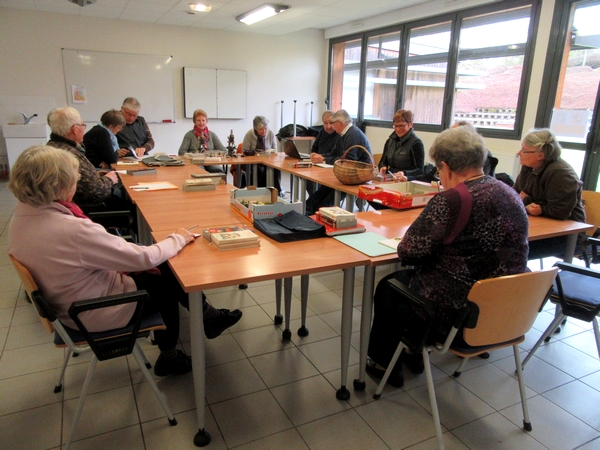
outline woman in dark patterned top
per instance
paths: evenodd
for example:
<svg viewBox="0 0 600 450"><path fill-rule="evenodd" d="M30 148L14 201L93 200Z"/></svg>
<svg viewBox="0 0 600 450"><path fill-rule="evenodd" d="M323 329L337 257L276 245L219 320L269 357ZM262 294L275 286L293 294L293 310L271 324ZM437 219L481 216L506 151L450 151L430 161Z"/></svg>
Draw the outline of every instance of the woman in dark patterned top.
<svg viewBox="0 0 600 450"><path fill-rule="evenodd" d="M382 376L400 340L400 331L403 318L398 302L387 289L387 278L394 277L433 302L436 314L436 330L442 340L449 333L455 310L463 304L473 284L479 280L525 272L528 252L528 219L523 203L517 193L507 185L483 174L486 150L482 137L463 127L442 131L428 153L436 165L444 191L432 198L406 233L398 247L398 254L403 265L415 265L415 271L410 279L401 271L390 275L379 283L375 296L375 315L370 339L368 372L376 376ZM419 356L406 353L401 357L416 374L422 372L422 361ZM400 359L389 380L395 386L402 386L403 380Z"/></svg>

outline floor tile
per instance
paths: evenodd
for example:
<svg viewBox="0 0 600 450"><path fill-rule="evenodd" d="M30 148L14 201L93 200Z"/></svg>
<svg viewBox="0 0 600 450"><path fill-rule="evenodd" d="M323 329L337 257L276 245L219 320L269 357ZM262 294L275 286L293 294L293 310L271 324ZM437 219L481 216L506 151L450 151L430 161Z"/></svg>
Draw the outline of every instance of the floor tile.
<svg viewBox="0 0 600 450"><path fill-rule="evenodd" d="M60 368L51 370L0 380L0 397L2 400L0 403L0 416L2 416L55 403L62 402L63 398L63 393L54 393L54 387L60 374Z"/></svg>
<svg viewBox="0 0 600 450"><path fill-rule="evenodd" d="M318 371L309 361L297 348L289 348L284 350L257 356L249 359L255 369L267 387L271 388L320 374Z"/></svg>
<svg viewBox="0 0 600 450"><path fill-rule="evenodd" d="M318 375L313 377L303 379L298 381L273 388L271 392L290 420L296 427L303 424L343 411L352 407L345 401L335 399L335 390L322 375Z"/></svg>
<svg viewBox="0 0 600 450"><path fill-rule="evenodd" d="M334 449L355 450L362 450L366 448L370 450L381 450L389 448L369 425L353 410L349 410L297 427L298 431L311 450L329 450Z"/></svg>
<svg viewBox="0 0 600 450"><path fill-rule="evenodd" d="M299 348L302 352L321 373L329 372L329 371L337 369L341 367L341 342L340 338L333 338L299 346ZM358 352L354 349L350 347L349 365L358 363Z"/></svg>
<svg viewBox="0 0 600 450"><path fill-rule="evenodd" d="M282 335L280 327L272 325L239 332L233 334L234 338L247 357L257 356L257 355L280 350L293 346L292 342L286 340L282 340Z"/></svg>
<svg viewBox="0 0 600 450"><path fill-rule="evenodd" d="M206 369L206 398L209 404L215 403L266 389L266 386L252 365L247 359L245 359L225 364L211 367Z"/></svg>
<svg viewBox="0 0 600 450"><path fill-rule="evenodd" d="M0 436L2 436L2 447L7 449L34 450L57 447L61 445L61 430L62 414L61 412L62 406L59 402L54 404L48 405L11 414L2 417L0 421Z"/></svg>
<svg viewBox="0 0 600 450"><path fill-rule="evenodd" d="M543 396L595 429L600 431L600 392L590 387L581 381L576 380L547 392L545 392Z"/></svg>
<svg viewBox="0 0 600 450"><path fill-rule="evenodd" d="M532 430L529 434L547 448L553 450L571 449L583 444L599 436L600 432L590 427L564 410L554 404L543 396L540 395L528 400L530 418L532 426ZM510 420L517 426L522 427L523 421L523 414L520 405L516 405L499 412Z"/></svg>
<svg viewBox="0 0 600 450"><path fill-rule="evenodd" d="M285 450L309 450L309 448L304 441L296 429L290 429L240 446L235 448L238 450L279 450L285 448Z"/></svg>
<svg viewBox="0 0 600 450"><path fill-rule="evenodd" d="M294 427L270 392L266 390L212 405L211 409L222 433L226 444L230 447L234 447L243 444L275 434Z"/></svg>
<svg viewBox="0 0 600 450"><path fill-rule="evenodd" d="M144 441L140 427L136 425L113 431L113 432L103 434L74 442L71 448L74 450L90 450L101 449L120 448L130 450L144 450L145 448Z"/></svg>

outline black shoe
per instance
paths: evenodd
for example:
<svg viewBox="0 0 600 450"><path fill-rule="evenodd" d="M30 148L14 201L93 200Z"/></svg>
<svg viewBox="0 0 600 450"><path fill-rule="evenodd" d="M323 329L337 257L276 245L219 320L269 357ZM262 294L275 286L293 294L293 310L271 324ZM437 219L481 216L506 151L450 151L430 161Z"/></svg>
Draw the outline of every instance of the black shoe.
<svg viewBox="0 0 600 450"><path fill-rule="evenodd" d="M161 354L158 358L154 366L154 371L155 375L162 377L174 374L175 375L184 374L190 372L192 369L192 365L191 358L183 353L180 349L177 352L177 356L173 358L167 358Z"/></svg>
<svg viewBox="0 0 600 450"><path fill-rule="evenodd" d="M401 369L394 369L388 378L387 382L394 387L399 388L403 388L404 382L403 373ZM373 360L369 359L367 361L366 372L375 378L380 379L384 377L385 370L376 368L376 364Z"/></svg>
<svg viewBox="0 0 600 450"><path fill-rule="evenodd" d="M485 352L478 355L478 357L482 359L488 359L490 358L490 354L489 352Z"/></svg>
<svg viewBox="0 0 600 450"><path fill-rule="evenodd" d="M402 353L400 358L403 363L407 365L412 373L417 374L422 374L424 371L424 362L422 354L408 354L405 349Z"/></svg>
<svg viewBox="0 0 600 450"><path fill-rule="evenodd" d="M241 289L246 289L248 288L248 284L239 284L238 288Z"/></svg>
<svg viewBox="0 0 600 450"><path fill-rule="evenodd" d="M242 316L242 312L238 310L231 311L227 309L219 309L220 315L205 322L204 325L204 331L207 339L213 339L219 336L224 331L238 322Z"/></svg>

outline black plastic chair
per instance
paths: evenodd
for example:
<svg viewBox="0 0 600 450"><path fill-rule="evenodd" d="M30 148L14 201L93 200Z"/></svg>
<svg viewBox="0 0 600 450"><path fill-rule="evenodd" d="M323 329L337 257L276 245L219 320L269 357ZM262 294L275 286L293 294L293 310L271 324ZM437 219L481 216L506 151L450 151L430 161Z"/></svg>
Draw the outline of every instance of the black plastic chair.
<svg viewBox="0 0 600 450"><path fill-rule="evenodd" d="M175 426L177 422L149 371L150 365L136 339L148 337L151 331L166 329L165 325L159 313L144 317L143 312L144 303L150 298L146 291L140 291L75 302L70 307L69 314L80 329L75 330L62 324L39 290L29 271L11 255L9 256L25 288L47 329L54 332L54 343L58 348L68 347L58 383L54 390L55 393L60 392L69 358L72 354L92 351L94 355L91 359L65 448L69 449L85 403L97 362L133 354L141 369L167 415L170 425ZM137 303L135 313L127 326L100 332L89 332L78 316L83 312L125 304L128 303Z"/></svg>
<svg viewBox="0 0 600 450"><path fill-rule="evenodd" d="M600 272L595 270L577 266L559 261L554 265L561 270L556 278L551 301L558 304L554 319L531 350L522 363L523 368L544 341L548 342L555 331L566 317L570 317L592 323L599 356L600 358L600 335L597 317L600 311Z"/></svg>

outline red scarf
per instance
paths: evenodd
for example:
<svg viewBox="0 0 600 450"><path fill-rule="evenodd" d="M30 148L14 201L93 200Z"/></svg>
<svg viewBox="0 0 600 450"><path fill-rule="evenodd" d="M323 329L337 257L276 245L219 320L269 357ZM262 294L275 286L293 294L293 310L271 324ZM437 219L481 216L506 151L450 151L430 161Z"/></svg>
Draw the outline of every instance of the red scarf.
<svg viewBox="0 0 600 450"><path fill-rule="evenodd" d="M56 202L67 208L74 216L79 218L86 219L90 219L83 212L79 206L72 202L70 202L58 200Z"/></svg>
<svg viewBox="0 0 600 450"><path fill-rule="evenodd" d="M202 136L204 137L204 141L207 146L208 144L209 138L210 138L208 126L203 129L198 128L195 124L193 130L193 131L196 138L198 139Z"/></svg>

